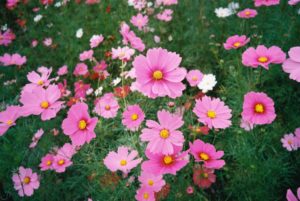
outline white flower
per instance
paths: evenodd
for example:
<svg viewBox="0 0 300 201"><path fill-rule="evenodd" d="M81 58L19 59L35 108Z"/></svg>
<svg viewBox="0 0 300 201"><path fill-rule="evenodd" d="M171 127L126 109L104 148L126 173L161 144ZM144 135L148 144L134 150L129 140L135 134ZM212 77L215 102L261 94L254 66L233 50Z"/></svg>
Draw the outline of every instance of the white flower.
<svg viewBox="0 0 300 201"><path fill-rule="evenodd" d="M297 12L298 15L300 15L300 8Z"/></svg>
<svg viewBox="0 0 300 201"><path fill-rule="evenodd" d="M173 39L173 38L170 34L168 37L168 41L172 41Z"/></svg>
<svg viewBox="0 0 300 201"><path fill-rule="evenodd" d="M128 0L128 5L130 6L134 6L135 2L135 0Z"/></svg>
<svg viewBox="0 0 300 201"><path fill-rule="evenodd" d="M36 15L34 18L34 22L39 22L43 17L43 16L39 14L40 15Z"/></svg>
<svg viewBox="0 0 300 201"><path fill-rule="evenodd" d="M95 96L101 95L103 90L103 87L100 86L99 88L94 91Z"/></svg>
<svg viewBox="0 0 300 201"><path fill-rule="evenodd" d="M152 2L148 2L147 5L147 7L152 7L153 5L153 3Z"/></svg>
<svg viewBox="0 0 300 201"><path fill-rule="evenodd" d="M76 31L76 36L77 38L81 38L83 35L83 30L84 29L80 28Z"/></svg>
<svg viewBox="0 0 300 201"><path fill-rule="evenodd" d="M58 2L53 5L56 7L61 7L62 3L60 2Z"/></svg>
<svg viewBox="0 0 300 201"><path fill-rule="evenodd" d="M214 87L217 83L216 78L213 74L206 74L208 75L204 75L202 79L198 85L197 85L200 90L202 90L203 93L205 93L213 89Z"/></svg>
<svg viewBox="0 0 300 201"><path fill-rule="evenodd" d="M240 5L239 7L239 3L232 2L228 4L228 8L234 13L236 13L237 9L239 9Z"/></svg>
<svg viewBox="0 0 300 201"><path fill-rule="evenodd" d="M217 17L222 18L228 17L229 16L233 14L232 10L228 8L224 8L220 7L221 8L217 8L216 7L215 12L217 16Z"/></svg>
<svg viewBox="0 0 300 201"><path fill-rule="evenodd" d="M6 31L8 27L7 28L7 24L3 24L5 25L1 26L1 30L4 31Z"/></svg>
<svg viewBox="0 0 300 201"><path fill-rule="evenodd" d="M121 81L121 78L118 77L112 81L112 85L114 86L118 85Z"/></svg>

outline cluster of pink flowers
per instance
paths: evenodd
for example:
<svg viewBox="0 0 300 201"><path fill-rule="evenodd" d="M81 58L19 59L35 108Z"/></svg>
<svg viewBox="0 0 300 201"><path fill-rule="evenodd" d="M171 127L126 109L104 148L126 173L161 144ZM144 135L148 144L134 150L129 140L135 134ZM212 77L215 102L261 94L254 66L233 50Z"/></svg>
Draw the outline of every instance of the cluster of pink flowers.
<svg viewBox="0 0 300 201"><path fill-rule="evenodd" d="M295 134L291 133L289 134L285 134L281 140L282 144L282 146L288 150L289 151L296 151L299 147L300 149L300 128L297 128L294 133Z"/></svg>
<svg viewBox="0 0 300 201"><path fill-rule="evenodd" d="M269 6L276 5L280 4L280 0L254 0L255 5L256 7L265 6Z"/></svg>
<svg viewBox="0 0 300 201"><path fill-rule="evenodd" d="M11 55L7 53L6 53L2 56L0 56L0 65L2 62L2 65L7 66L15 65L20 66L24 65L25 64L27 60L26 56L21 56L21 55L16 53Z"/></svg>
<svg viewBox="0 0 300 201"><path fill-rule="evenodd" d="M123 44L126 45L130 44L132 48L133 48L139 51L144 51L145 47L145 45L142 40L142 39L136 36L136 35L125 22L124 21L121 25L120 34L122 35L123 39Z"/></svg>

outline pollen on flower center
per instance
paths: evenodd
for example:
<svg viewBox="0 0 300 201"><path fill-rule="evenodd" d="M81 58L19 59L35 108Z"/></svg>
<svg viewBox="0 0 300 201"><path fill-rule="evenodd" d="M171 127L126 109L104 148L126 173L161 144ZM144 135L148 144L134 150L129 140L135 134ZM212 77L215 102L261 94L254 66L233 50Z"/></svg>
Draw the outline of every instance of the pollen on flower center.
<svg viewBox="0 0 300 201"><path fill-rule="evenodd" d="M193 81L197 81L198 79L198 77L194 76L192 78Z"/></svg>
<svg viewBox="0 0 300 201"><path fill-rule="evenodd" d="M264 63L268 62L268 58L264 56L262 56L258 58L258 61L262 63Z"/></svg>
<svg viewBox="0 0 300 201"><path fill-rule="evenodd" d="M152 179L149 179L148 181L148 185L153 186L154 182Z"/></svg>
<svg viewBox="0 0 300 201"><path fill-rule="evenodd" d="M153 75L152 75L155 80L161 80L163 78L163 74L162 71L158 70L157 70L153 72Z"/></svg>
<svg viewBox="0 0 300 201"><path fill-rule="evenodd" d="M169 165L173 162L173 158L172 157L167 155L168 156L164 156L163 161L165 165Z"/></svg>
<svg viewBox="0 0 300 201"><path fill-rule="evenodd" d="M203 173L202 172L201 177L206 179L207 177L208 179L208 173Z"/></svg>
<svg viewBox="0 0 300 201"><path fill-rule="evenodd" d="M127 163L127 161L125 160L121 160L120 163L121 166L125 166Z"/></svg>
<svg viewBox="0 0 300 201"><path fill-rule="evenodd" d="M144 199L148 199L149 198L149 194L148 193L144 193L143 196Z"/></svg>
<svg viewBox="0 0 300 201"><path fill-rule="evenodd" d="M132 120L134 121L138 119L138 115L136 114L132 114L131 117Z"/></svg>
<svg viewBox="0 0 300 201"><path fill-rule="evenodd" d="M207 116L212 119L213 119L217 116L216 115L215 111L210 110L207 112Z"/></svg>
<svg viewBox="0 0 300 201"><path fill-rule="evenodd" d="M49 159L46 163L47 166L50 166L52 163Z"/></svg>
<svg viewBox="0 0 300 201"><path fill-rule="evenodd" d="M24 178L23 181L24 184L29 184L31 180L30 177L29 178L28 176Z"/></svg>
<svg viewBox="0 0 300 201"><path fill-rule="evenodd" d="M80 120L78 124L78 128L81 130L84 130L87 126L87 124L85 120Z"/></svg>
<svg viewBox="0 0 300 201"><path fill-rule="evenodd" d="M110 110L110 106L108 105L106 105L105 108L105 110Z"/></svg>
<svg viewBox="0 0 300 201"><path fill-rule="evenodd" d="M251 14L250 11L246 11L245 14L246 16L247 14L247 16Z"/></svg>
<svg viewBox="0 0 300 201"><path fill-rule="evenodd" d="M37 83L39 86L40 84L40 86L44 84L45 83L41 80L40 79Z"/></svg>
<svg viewBox="0 0 300 201"><path fill-rule="evenodd" d="M47 109L49 107L49 103L46 101L42 101L40 105L42 107L40 108Z"/></svg>
<svg viewBox="0 0 300 201"><path fill-rule="evenodd" d="M168 138L169 136L169 131L166 129L162 129L160 132L160 137L164 139Z"/></svg>
<svg viewBox="0 0 300 201"><path fill-rule="evenodd" d="M232 45L235 47L238 47L242 44L240 42L236 42Z"/></svg>
<svg viewBox="0 0 300 201"><path fill-rule="evenodd" d="M13 123L13 121L11 120L9 120L5 123L9 126L11 126Z"/></svg>
<svg viewBox="0 0 300 201"><path fill-rule="evenodd" d="M263 105L259 103L260 104L256 104L255 107L255 112L258 113L263 113L264 111L265 110Z"/></svg>
<svg viewBox="0 0 300 201"><path fill-rule="evenodd" d="M289 145L292 145L293 142L290 140L287 141Z"/></svg>
<svg viewBox="0 0 300 201"><path fill-rule="evenodd" d="M57 164L61 166L62 165L66 162L65 161L64 159L60 159Z"/></svg>
<svg viewBox="0 0 300 201"><path fill-rule="evenodd" d="M199 155L200 159L205 161L209 160L209 158L208 154L201 152Z"/></svg>

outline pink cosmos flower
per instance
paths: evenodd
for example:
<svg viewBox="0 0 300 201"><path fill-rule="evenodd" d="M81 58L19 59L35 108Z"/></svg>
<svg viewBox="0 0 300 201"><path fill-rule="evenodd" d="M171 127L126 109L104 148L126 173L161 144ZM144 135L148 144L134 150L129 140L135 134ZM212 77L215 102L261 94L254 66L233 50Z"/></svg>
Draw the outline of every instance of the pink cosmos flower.
<svg viewBox="0 0 300 201"><path fill-rule="evenodd" d="M33 48L37 46L39 42L37 41L39 40L34 39L33 41L32 39L31 45Z"/></svg>
<svg viewBox="0 0 300 201"><path fill-rule="evenodd" d="M23 116L36 115L41 115L41 119L44 121L54 118L58 112L59 112L62 107L63 101L57 101L60 99L61 95L59 88L55 85L50 85L46 90L41 87L34 88L32 92L24 91L21 95L20 101L23 105L20 111Z"/></svg>
<svg viewBox="0 0 300 201"><path fill-rule="evenodd" d="M16 38L15 34L9 29L7 29L3 34L0 30L0 46L2 45L7 46Z"/></svg>
<svg viewBox="0 0 300 201"><path fill-rule="evenodd" d="M22 91L22 95L25 92L32 92L34 89L42 87L46 87L50 85L51 79L48 78L50 77L52 70L52 68L49 69L45 67L40 67L36 73L36 71L32 71L27 74L27 78L30 83L25 85Z"/></svg>
<svg viewBox="0 0 300 201"><path fill-rule="evenodd" d="M156 2L156 5L160 6L159 5L163 4L165 6L169 6L178 4L178 0L156 0L155 4Z"/></svg>
<svg viewBox="0 0 300 201"><path fill-rule="evenodd" d="M73 73L75 76L79 76L82 75L82 76L88 73L88 66L84 63L78 63L75 68L75 69Z"/></svg>
<svg viewBox="0 0 300 201"><path fill-rule="evenodd" d="M91 5L96 4L100 2L100 0L87 0L84 2L88 5Z"/></svg>
<svg viewBox="0 0 300 201"><path fill-rule="evenodd" d="M98 115L103 117L106 118L113 118L117 116L118 109L120 108L118 102L114 96L113 93L106 93L100 98L95 107L95 111Z"/></svg>
<svg viewBox="0 0 300 201"><path fill-rule="evenodd" d="M194 192L194 188L192 186L188 186L186 190L186 193L189 194L193 194Z"/></svg>
<svg viewBox="0 0 300 201"><path fill-rule="evenodd" d="M216 179L216 174L215 176L214 171L213 169L209 169L204 167L199 167L201 168L194 168L193 173L193 180L195 185L199 186L199 187L204 189L208 188L213 184L211 183L215 183Z"/></svg>
<svg viewBox="0 0 300 201"><path fill-rule="evenodd" d="M259 45L256 49L252 47L248 48L242 55L242 62L244 66L250 67L257 68L259 65L268 70L269 66L269 64L280 64L284 62L286 58L286 55L279 47L275 46L268 48L262 45Z"/></svg>
<svg viewBox="0 0 300 201"><path fill-rule="evenodd" d="M86 84L81 80L80 80L74 83L74 85L75 97L78 98L84 98L86 97L86 93L89 88L90 90L90 84Z"/></svg>
<svg viewBox="0 0 300 201"><path fill-rule="evenodd" d="M51 46L53 41L52 42L52 38L46 38L43 40L43 44L48 47Z"/></svg>
<svg viewBox="0 0 300 201"><path fill-rule="evenodd" d="M146 187L143 187L139 188L136 192L135 199L138 201L154 201L156 200L155 197L154 191Z"/></svg>
<svg viewBox="0 0 300 201"><path fill-rule="evenodd" d="M131 20L130 21L134 26L138 27L139 30L143 30L141 29L146 26L148 23L148 16L146 15L144 16L140 13L139 12L136 16L132 16Z"/></svg>
<svg viewBox="0 0 300 201"><path fill-rule="evenodd" d="M181 152L182 147L174 147L174 153L170 155L165 155L161 153L155 154L151 153L147 148L145 152L145 153L147 157L149 160L143 162L142 165L142 170L149 173L157 175L164 174L171 174L176 175L177 170L178 171L188 164L189 160L188 153L188 151Z"/></svg>
<svg viewBox="0 0 300 201"><path fill-rule="evenodd" d="M19 2L19 0L6 0L6 7L7 9L12 10L16 7Z"/></svg>
<svg viewBox="0 0 300 201"><path fill-rule="evenodd" d="M300 0L289 0L288 3L290 5L295 5L299 3L300 3ZM300 199L300 198L299 197L299 199Z"/></svg>
<svg viewBox="0 0 300 201"><path fill-rule="evenodd" d="M124 174L128 174L129 173L131 169L135 168L142 160L142 158L138 158L136 159L134 158L138 157L138 153L136 150L132 150L126 147L122 146L120 148L119 146L117 152L112 151L108 153L108 154L104 159L104 164L110 171L114 172L118 170L122 171ZM130 150L130 154L129 152Z"/></svg>
<svg viewBox="0 0 300 201"><path fill-rule="evenodd" d="M136 131L142 122L144 121L145 115L143 111L140 107L139 105L129 105L123 113L122 116L122 124L128 129L132 131Z"/></svg>
<svg viewBox="0 0 300 201"><path fill-rule="evenodd" d="M67 167L71 166L73 164L71 160L69 158L59 155L55 155L53 158L53 165L52 163L53 170L54 170L58 173L60 173L65 172Z"/></svg>
<svg viewBox="0 0 300 201"><path fill-rule="evenodd" d="M294 132L295 136L297 140L298 146L299 149L300 147L300 128L297 128Z"/></svg>
<svg viewBox="0 0 300 201"><path fill-rule="evenodd" d="M131 31L129 26L124 22L121 25L120 34L122 35L123 39L123 44L126 45L127 45L129 42L132 47L133 48L138 50L139 51L144 51L145 47L145 45L141 39L142 38L137 37L135 33L132 31Z"/></svg>
<svg viewBox="0 0 300 201"><path fill-rule="evenodd" d="M151 120L147 120L146 124L148 128L144 128L140 137L141 141L145 142L149 142L146 148L152 153L161 153L166 155L169 154L173 154L175 149L174 146L179 146L179 147L183 146L184 138L182 132L177 130L181 127L184 123L181 116L175 115L164 110L157 112L159 123L155 121Z"/></svg>
<svg viewBox="0 0 300 201"><path fill-rule="evenodd" d="M38 175L37 174L32 172L32 169L28 168L25 168L21 166L20 168L19 166L19 172L14 174L13 175L12 179L14 183L14 187L18 192L19 196L24 197L24 195L27 196L32 196L35 189L38 189L40 184Z"/></svg>
<svg viewBox="0 0 300 201"><path fill-rule="evenodd" d="M193 87L198 85L201 80L202 80L203 76L202 72L199 70L191 70L187 73L186 78L190 85L191 86Z"/></svg>
<svg viewBox="0 0 300 201"><path fill-rule="evenodd" d="M137 87L140 92L149 97L152 98L168 96L172 98L180 97L182 95L182 91L185 89L185 85L182 82L186 75L186 69L179 67L181 61L181 57L177 54L172 52L168 52L166 49L158 48L154 48L147 51L146 57L142 55L136 56L133 62L133 67L135 68L136 80Z"/></svg>
<svg viewBox="0 0 300 201"><path fill-rule="evenodd" d="M291 190L292 189L288 189L286 195L286 197L287 201L299 201L300 199L300 186L297 190L297 197L295 196ZM298 200L297 198L298 196Z"/></svg>
<svg viewBox="0 0 300 201"><path fill-rule="evenodd" d="M229 37L223 45L226 50L235 49L237 49L244 46L248 43L249 43L250 39L251 38L247 38L247 36L243 35L242 36L236 35Z"/></svg>
<svg viewBox="0 0 300 201"><path fill-rule="evenodd" d="M29 146L29 148L33 148L37 145L38 141L39 141L44 133L44 130L43 129L39 129L34 135L32 139L32 142Z"/></svg>
<svg viewBox="0 0 300 201"><path fill-rule="evenodd" d="M103 42L104 38L102 34L100 35L93 35L91 39L90 40L90 47L93 48L97 47Z"/></svg>
<svg viewBox="0 0 300 201"><path fill-rule="evenodd" d="M130 48L127 46L126 46L122 48L120 47L116 48L118 49L112 48L112 59L117 59L127 62L125 61L129 61L131 58L131 56L133 56L135 52L135 50Z"/></svg>
<svg viewBox="0 0 300 201"><path fill-rule="evenodd" d="M251 123L242 119L241 120L240 127L244 129L245 131L249 131L253 129L254 128L254 124Z"/></svg>
<svg viewBox="0 0 300 201"><path fill-rule="evenodd" d="M282 67L284 72L289 73L289 78L298 82L300 82L300 46L296 47L294 47L290 49L288 53L289 57L283 64Z"/></svg>
<svg viewBox="0 0 300 201"><path fill-rule="evenodd" d="M72 106L68 112L68 114L67 118L63 120L62 127L64 134L68 135L71 139L73 145L76 145L80 146L86 143L89 143L92 139L96 137L94 130L96 126L98 119L99 118L93 117L95 118L90 118L90 116L88 112L88 106L84 103L76 103L76 104Z"/></svg>
<svg viewBox="0 0 300 201"><path fill-rule="evenodd" d="M97 65L93 67L93 70L98 73L102 71L106 70L107 66L108 66L105 61L106 60L101 60L101 62L96 64Z"/></svg>
<svg viewBox="0 0 300 201"><path fill-rule="evenodd" d="M15 53L17 54L13 54L11 55L6 53L2 56L0 56L0 63L1 63L5 66L15 65L20 66L24 65L25 64L27 60L26 56L20 56L22 55Z"/></svg>
<svg viewBox="0 0 300 201"><path fill-rule="evenodd" d="M57 74L60 76L66 75L68 72L68 66L66 65L64 65L58 69Z"/></svg>
<svg viewBox="0 0 300 201"><path fill-rule="evenodd" d="M15 121L19 118L20 114L19 115L20 107L18 106L10 106L4 111L0 112L0 136L4 135L7 130L11 127L16 125Z"/></svg>
<svg viewBox="0 0 300 201"><path fill-rule="evenodd" d="M218 98L213 98L206 96L205 95L202 99L198 99L196 100L196 104L193 110L193 112L197 115L198 119L198 121L208 126L209 128L224 129L230 126L231 126L231 116L232 118L231 109L227 106L225 105L223 101L222 101Z"/></svg>
<svg viewBox="0 0 300 201"><path fill-rule="evenodd" d="M280 0L254 0L255 5L256 7L265 6L269 6L276 5L280 4Z"/></svg>
<svg viewBox="0 0 300 201"><path fill-rule="evenodd" d="M237 13L237 16L241 18L253 18L257 15L257 11L255 9L251 9L247 8Z"/></svg>
<svg viewBox="0 0 300 201"><path fill-rule="evenodd" d="M58 87L61 93L62 98L63 97L66 97L70 95L71 93L67 88L67 82L65 78L63 81L63 82L57 84Z"/></svg>
<svg viewBox="0 0 300 201"><path fill-rule="evenodd" d="M196 162L203 162L205 168L217 169L221 169L225 164L225 161L220 159L224 154L224 152L222 151L216 151L215 147L212 144L206 143L198 139L193 142L195 143L189 143L190 148L190 152L194 157Z"/></svg>
<svg viewBox="0 0 300 201"><path fill-rule="evenodd" d="M93 50L87 50L89 51L85 51L81 53L79 57L80 61L91 60L92 60L94 52Z"/></svg>
<svg viewBox="0 0 300 201"><path fill-rule="evenodd" d="M166 183L163 179L163 175L151 174L147 172L142 172L140 176L138 178L139 181L141 182L142 186L146 187L151 190L155 192L159 192Z"/></svg>
<svg viewBox="0 0 300 201"><path fill-rule="evenodd" d="M168 22L172 20L172 18L173 10L169 9L166 9L160 13L156 15L157 19L161 20L162 21Z"/></svg>
<svg viewBox="0 0 300 201"><path fill-rule="evenodd" d="M44 156L41 160L41 162L39 166L41 169L41 171L52 170L53 168L53 161L54 155L52 154L48 154Z"/></svg>
<svg viewBox="0 0 300 201"><path fill-rule="evenodd" d="M281 139L282 145L285 148L289 151L297 150L298 148L299 141L298 140L295 136L295 135L291 133L289 134L285 134L283 138Z"/></svg>
<svg viewBox="0 0 300 201"><path fill-rule="evenodd" d="M270 124L275 120L276 116L273 100L264 93L258 92L248 92L244 97L243 110L242 115L242 119L252 124L256 124L261 125L266 124Z"/></svg>

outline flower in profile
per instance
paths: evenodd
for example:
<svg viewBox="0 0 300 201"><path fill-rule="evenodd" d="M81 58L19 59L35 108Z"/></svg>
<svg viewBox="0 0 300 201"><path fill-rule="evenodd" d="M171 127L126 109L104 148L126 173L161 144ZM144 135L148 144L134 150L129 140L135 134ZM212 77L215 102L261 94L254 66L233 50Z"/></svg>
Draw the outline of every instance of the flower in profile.
<svg viewBox="0 0 300 201"><path fill-rule="evenodd" d="M191 86L193 87L198 85L202 79L203 77L203 75L201 71L199 70L191 70L187 73L186 78L190 85Z"/></svg>
<svg viewBox="0 0 300 201"><path fill-rule="evenodd" d="M159 192L166 183L163 179L163 175L151 174L147 172L142 172L138 179L141 183L141 186L144 186L150 189L155 192Z"/></svg>
<svg viewBox="0 0 300 201"><path fill-rule="evenodd" d="M285 134L283 138L281 139L282 145L285 148L289 151L294 151L298 149L299 142L299 138L298 140L297 138L294 134L290 133L291 134Z"/></svg>
<svg viewBox="0 0 300 201"><path fill-rule="evenodd" d="M168 22L172 20L172 18L173 10L169 9L166 9L160 13L156 15L157 19L161 20L162 21Z"/></svg>
<svg viewBox="0 0 300 201"><path fill-rule="evenodd" d="M276 5L280 4L280 0L254 0L255 5L256 7L265 6L269 6Z"/></svg>
<svg viewBox="0 0 300 201"><path fill-rule="evenodd" d="M84 63L78 63L75 67L73 74L76 76L78 76L82 75L82 76L88 73L88 66Z"/></svg>
<svg viewBox="0 0 300 201"><path fill-rule="evenodd" d="M73 145L76 145L80 146L86 143L89 143L92 139L96 137L94 130L96 126L98 120L96 117L92 118L90 116L88 112L88 106L84 103L76 103L76 104L72 106L68 112L68 114L67 118L63 120L62 125L63 132L70 137Z"/></svg>
<svg viewBox="0 0 300 201"><path fill-rule="evenodd" d="M151 120L147 120L146 124L148 128L144 128L140 137L141 141L145 142L149 142L146 148L152 153L161 153L166 155L169 154L173 154L176 146L179 147L183 146L184 141L184 137L181 131L178 130L184 123L181 116L176 115L164 110L157 112L157 116L159 121L159 123L155 121Z"/></svg>
<svg viewBox="0 0 300 201"><path fill-rule="evenodd" d="M148 16L146 15L144 16L140 13L139 12L136 16L132 16L131 20L129 21L140 30L148 24Z"/></svg>
<svg viewBox="0 0 300 201"><path fill-rule="evenodd" d="M37 144L41 138L44 133L44 130L43 129L39 129L34 135L32 139L32 143L29 145L29 148L34 148Z"/></svg>
<svg viewBox="0 0 300 201"><path fill-rule="evenodd" d="M0 56L0 63L1 63L5 66L15 65L17 66L21 66L25 64L27 60L26 56L20 56L22 55L15 53L17 54L13 54L11 55L6 53L2 56Z"/></svg>
<svg viewBox="0 0 300 201"><path fill-rule="evenodd" d="M198 84L197 87L201 90L202 90L203 93L207 93L209 91L213 90L213 89L217 83L215 75L211 74L204 74L203 78L202 79Z"/></svg>
<svg viewBox="0 0 300 201"><path fill-rule="evenodd" d="M117 100L116 99L113 94L114 93L106 93L100 98L95 107L95 112L100 116L101 116L105 118L113 118L117 116L117 113L120 107Z"/></svg>
<svg viewBox="0 0 300 201"><path fill-rule="evenodd" d="M215 146L209 143L206 143L198 139L192 143L190 142L189 144L190 148L190 152L194 157L196 162L202 162L205 168L218 169L222 168L225 164L225 161L220 159L223 157L224 153L223 151L216 151Z"/></svg>
<svg viewBox="0 0 300 201"><path fill-rule="evenodd" d="M155 195L153 190L148 188L149 187L142 187L138 189L136 193L135 198L138 201L155 201L156 199L155 200Z"/></svg>
<svg viewBox="0 0 300 201"><path fill-rule="evenodd" d="M140 107L139 105L129 105L123 113L122 116L122 124L128 129L132 131L136 131L142 122L144 121L145 115L143 111Z"/></svg>
<svg viewBox="0 0 300 201"><path fill-rule="evenodd" d="M249 43L250 39L251 38L247 38L247 36L243 35L242 36L236 35L229 37L223 45L226 50L235 49L237 49L244 46L248 43Z"/></svg>
<svg viewBox="0 0 300 201"><path fill-rule="evenodd" d="M282 67L283 71L290 74L289 77L289 78L298 82L300 82L300 56L299 58L300 52L300 46L296 47L294 47L290 49L288 53L289 57L283 64Z"/></svg>
<svg viewBox="0 0 300 201"><path fill-rule="evenodd" d="M126 61L125 62L130 60L131 58L131 56L133 56L135 52L135 50L130 48L127 46L126 46L122 48L120 47L116 48L118 49L112 48L112 59L118 59L122 61Z"/></svg>
<svg viewBox="0 0 300 201"><path fill-rule="evenodd" d="M250 18L254 18L257 14L257 11L255 9L251 9L247 8L248 9L245 9L237 13L237 16L241 18L246 18L246 19Z"/></svg>
<svg viewBox="0 0 300 201"><path fill-rule="evenodd" d="M90 50L82 52L79 56L80 61L90 60L94 59L93 58L94 51L93 50Z"/></svg>
<svg viewBox="0 0 300 201"><path fill-rule="evenodd" d="M276 116L273 100L264 93L260 92L248 92L244 97L243 109L242 114L242 119L252 124L256 124L261 125L266 124L270 124L275 120Z"/></svg>
<svg viewBox="0 0 300 201"><path fill-rule="evenodd" d="M48 154L44 156L41 160L41 162L39 166L40 167L42 171L51 170L53 169L53 161L54 155L52 154Z"/></svg>
<svg viewBox="0 0 300 201"><path fill-rule="evenodd" d="M19 110L20 112L20 107L18 106L10 106L4 111L0 112L0 136L4 135L9 128L16 125L16 121L19 117L20 115Z"/></svg>
<svg viewBox="0 0 300 201"><path fill-rule="evenodd" d="M220 129L224 129L230 126L231 124L231 116L232 118L231 109L227 106L225 105L223 101L222 101L218 98L213 98L206 96L205 95L202 99L198 99L196 100L196 104L193 110L193 112L197 115L198 119L198 121L206 125L211 129L211 128Z"/></svg>
<svg viewBox="0 0 300 201"><path fill-rule="evenodd" d="M242 64L248 67L257 68L258 66L262 66L264 68L268 70L270 64L280 64L284 62L286 58L286 55L279 47L275 46L268 48L263 45L259 45L256 49L252 47L248 48L247 50L243 52L242 57Z"/></svg>
<svg viewBox="0 0 300 201"><path fill-rule="evenodd" d="M32 196L34 192L34 190L38 189L40 185L39 178L37 174L38 173L34 173L31 168L25 168L21 166L19 169L18 173L13 174L13 175L12 179L14 183L14 187L18 192L19 196L24 197L24 195L27 196Z"/></svg>
<svg viewBox="0 0 300 201"><path fill-rule="evenodd" d="M103 42L104 38L102 34L100 35L93 35L91 39L90 40L90 46L91 48L95 48L97 47Z"/></svg>
<svg viewBox="0 0 300 201"><path fill-rule="evenodd" d="M186 75L186 70L179 67L181 61L181 57L177 54L172 52L169 52L165 49L159 48L154 48L147 51L146 57L142 55L136 56L133 62L133 67L135 68L136 80L136 84L139 91L145 95L151 98L161 97L168 96L171 98L181 97L182 92L185 88L185 86L182 82Z"/></svg>
<svg viewBox="0 0 300 201"><path fill-rule="evenodd" d="M117 152L112 151L108 153L108 154L104 159L104 164L110 171L114 172L118 170L122 171L125 174L129 173L131 169L135 168L142 160L142 158L135 158L138 157L138 153L136 150L132 150L127 147L121 146L119 146Z"/></svg>
<svg viewBox="0 0 300 201"><path fill-rule="evenodd" d="M216 179L216 175L214 173L214 169L209 169L201 166L193 169L193 180L195 185L199 186L199 187L204 189L208 188L213 184L211 183L215 183Z"/></svg>

